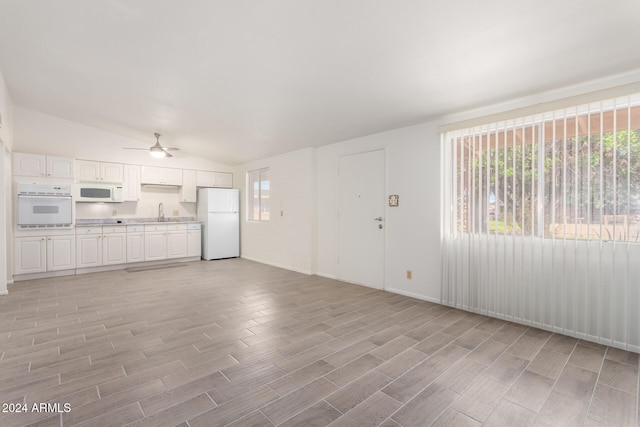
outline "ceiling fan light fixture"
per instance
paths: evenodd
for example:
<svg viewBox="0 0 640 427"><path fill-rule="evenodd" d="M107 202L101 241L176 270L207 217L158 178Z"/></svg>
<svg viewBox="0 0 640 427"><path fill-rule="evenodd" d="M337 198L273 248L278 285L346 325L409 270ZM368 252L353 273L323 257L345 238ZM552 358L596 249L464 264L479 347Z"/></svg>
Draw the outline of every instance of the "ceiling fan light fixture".
<svg viewBox="0 0 640 427"><path fill-rule="evenodd" d="M173 147L164 147L160 144L159 140L160 134L158 133L153 133L156 138L156 143L148 149L142 148L124 147L125 149L140 150L148 150L151 156L158 159L167 158L173 157L174 156L168 152L171 151L179 151L179 148Z"/></svg>
<svg viewBox="0 0 640 427"><path fill-rule="evenodd" d="M150 150L150 155L155 158L162 158L166 157L167 154L162 148L158 147L152 147Z"/></svg>

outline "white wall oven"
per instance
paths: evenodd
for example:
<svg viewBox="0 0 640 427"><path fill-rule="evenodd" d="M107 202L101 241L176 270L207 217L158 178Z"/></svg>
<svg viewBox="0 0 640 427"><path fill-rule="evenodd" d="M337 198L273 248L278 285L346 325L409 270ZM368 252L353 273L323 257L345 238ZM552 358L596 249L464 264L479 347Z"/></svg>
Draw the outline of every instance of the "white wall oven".
<svg viewBox="0 0 640 427"><path fill-rule="evenodd" d="M17 211L17 220L18 228L24 229L33 228L71 228L73 224L72 221L72 194L71 185L33 184L18 184L17 189L18 208Z"/></svg>

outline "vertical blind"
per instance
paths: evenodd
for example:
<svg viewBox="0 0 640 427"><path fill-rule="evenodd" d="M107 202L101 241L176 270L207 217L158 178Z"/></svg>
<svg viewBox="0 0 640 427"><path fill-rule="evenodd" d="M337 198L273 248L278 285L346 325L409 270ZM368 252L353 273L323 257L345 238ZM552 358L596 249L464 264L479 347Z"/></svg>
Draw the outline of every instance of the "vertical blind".
<svg viewBox="0 0 640 427"><path fill-rule="evenodd" d="M633 95L444 133L442 137L443 202L442 265L442 303L449 305L621 348L640 352L640 95Z"/></svg>

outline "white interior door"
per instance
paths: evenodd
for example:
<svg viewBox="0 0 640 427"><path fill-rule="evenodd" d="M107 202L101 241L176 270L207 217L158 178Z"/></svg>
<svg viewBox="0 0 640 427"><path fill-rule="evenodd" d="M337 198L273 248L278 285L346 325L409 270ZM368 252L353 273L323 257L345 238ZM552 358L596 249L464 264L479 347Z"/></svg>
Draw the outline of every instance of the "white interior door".
<svg viewBox="0 0 640 427"><path fill-rule="evenodd" d="M341 157L339 161L338 192L338 279L345 281L381 289L384 287L384 241L385 231L384 227L385 203L385 154L383 149L369 152Z"/></svg>

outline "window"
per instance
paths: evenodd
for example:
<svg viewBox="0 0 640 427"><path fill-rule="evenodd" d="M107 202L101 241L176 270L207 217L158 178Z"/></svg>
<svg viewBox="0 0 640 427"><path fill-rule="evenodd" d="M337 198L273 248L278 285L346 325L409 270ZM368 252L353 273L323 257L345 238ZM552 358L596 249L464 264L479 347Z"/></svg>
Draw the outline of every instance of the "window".
<svg viewBox="0 0 640 427"><path fill-rule="evenodd" d="M247 172L248 190L247 192L248 196L248 209L247 209L249 221L268 221L270 212L269 203L269 196L270 185L268 168L256 170Z"/></svg>
<svg viewBox="0 0 640 427"><path fill-rule="evenodd" d="M616 347L640 351L640 311L636 308L640 297L640 243L640 94L454 131L442 135L442 275L441 300L444 304Z"/></svg>
<svg viewBox="0 0 640 427"><path fill-rule="evenodd" d="M552 238L610 240L640 242L640 115L639 96L620 99L449 133L455 174L452 190L455 194L455 227L458 232L489 234L511 234Z"/></svg>

